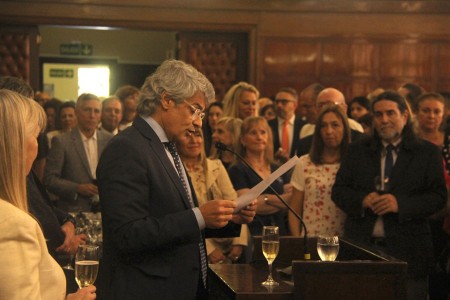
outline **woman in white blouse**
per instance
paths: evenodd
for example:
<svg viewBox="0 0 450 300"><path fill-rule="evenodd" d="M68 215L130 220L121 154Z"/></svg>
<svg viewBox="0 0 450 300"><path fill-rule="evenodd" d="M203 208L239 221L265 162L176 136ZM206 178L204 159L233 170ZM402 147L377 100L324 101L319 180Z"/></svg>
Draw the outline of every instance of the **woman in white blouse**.
<svg viewBox="0 0 450 300"><path fill-rule="evenodd" d="M321 112L316 123L313 139L312 146L309 154L301 156L293 172L291 179L291 183L293 190L291 201L292 208L302 217L308 230L309 236L318 236L319 234L338 235L342 234L345 220L345 213L338 208L331 199L331 190L335 180L336 174L339 168L341 159L350 141L350 128L345 114L339 105L331 105L325 107ZM301 229L298 219L289 211L289 223L291 234L297 236L301 234Z"/></svg>

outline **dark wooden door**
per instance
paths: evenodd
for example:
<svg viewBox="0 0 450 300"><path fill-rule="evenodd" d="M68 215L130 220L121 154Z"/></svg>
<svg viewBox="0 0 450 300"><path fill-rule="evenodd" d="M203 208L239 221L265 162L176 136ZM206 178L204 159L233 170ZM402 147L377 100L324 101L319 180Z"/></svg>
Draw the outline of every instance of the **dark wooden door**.
<svg viewBox="0 0 450 300"><path fill-rule="evenodd" d="M204 32L179 32L178 37L178 49L177 58L186 62L192 65L205 75L213 83L216 93L216 99L221 100L228 89L234 84L240 81L248 81L248 33L242 33Z"/></svg>
<svg viewBox="0 0 450 300"><path fill-rule="evenodd" d="M12 76L20 78L28 82L34 89L38 89L38 39L39 37L37 27L33 26L10 26L0 25L0 76Z"/></svg>

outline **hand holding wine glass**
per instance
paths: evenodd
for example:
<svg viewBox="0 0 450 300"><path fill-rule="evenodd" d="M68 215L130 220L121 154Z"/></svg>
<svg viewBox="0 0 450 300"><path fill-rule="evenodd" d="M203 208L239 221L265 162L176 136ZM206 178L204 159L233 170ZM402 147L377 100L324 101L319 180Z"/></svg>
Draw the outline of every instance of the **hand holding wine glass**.
<svg viewBox="0 0 450 300"><path fill-rule="evenodd" d="M77 283L81 289L88 286L92 285L95 281L97 276L99 265L99 247L92 245L80 245L78 248L75 259L75 278Z"/></svg>
<svg viewBox="0 0 450 300"><path fill-rule="evenodd" d="M269 275L266 281L262 282L262 285L267 286L277 286L280 284L272 279L272 264L278 254L279 250L279 228L276 226L263 226L262 243L262 251L268 262L269 270Z"/></svg>

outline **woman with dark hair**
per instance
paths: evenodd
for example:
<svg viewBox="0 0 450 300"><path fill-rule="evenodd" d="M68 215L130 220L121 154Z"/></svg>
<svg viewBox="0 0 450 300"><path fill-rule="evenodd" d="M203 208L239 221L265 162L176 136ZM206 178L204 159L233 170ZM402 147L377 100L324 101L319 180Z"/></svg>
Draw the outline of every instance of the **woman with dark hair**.
<svg viewBox="0 0 450 300"><path fill-rule="evenodd" d="M259 115L263 117L268 121L269 121L276 118L276 109L274 104L268 104L261 108L259 112Z"/></svg>
<svg viewBox="0 0 450 300"><path fill-rule="evenodd" d="M339 168L341 159L347 148L350 141L350 129L346 115L338 105L332 105L324 108L319 115L315 128L312 145L310 153L301 157L294 170L292 175L291 182L293 189L291 200L292 207L303 219L308 229L309 236L317 236L320 234L339 235L343 233L344 224L346 215L334 203L331 199L331 190L335 180L336 174ZM290 212L289 215L289 224L292 235L301 235L300 224L297 218Z"/></svg>
<svg viewBox="0 0 450 300"><path fill-rule="evenodd" d="M223 115L223 104L220 102L215 101L215 102L210 103L205 112L205 116L206 120L204 121L202 126L203 134L204 144L206 155L209 155L211 152L211 147L213 147L212 142L212 135L218 121Z"/></svg>
<svg viewBox="0 0 450 300"><path fill-rule="evenodd" d="M273 152L272 131L266 120L262 117L249 117L244 120L241 129L240 142L238 146L238 153L248 162L261 178L266 179L273 172L277 169L278 165L273 163ZM286 208L270 189L266 189L258 198L257 213L253 222L248 224L248 226L252 235L261 235L263 226L279 226L281 235L288 235ZM261 181L248 167L241 162L237 161L229 167L229 174L235 189L239 195L242 195ZM290 196L290 188L288 184L288 176L285 174L273 182L271 186L285 199L288 200Z"/></svg>
<svg viewBox="0 0 450 300"><path fill-rule="evenodd" d="M77 120L75 110L75 101L67 101L59 106L56 118L57 129L49 132L48 131L46 135L48 140L48 145L50 149L52 140L56 136L66 132L70 131L77 126Z"/></svg>
<svg viewBox="0 0 450 300"><path fill-rule="evenodd" d="M448 173L448 163L450 158L449 137L441 130L444 117L445 104L444 99L440 94L434 93L424 93L417 98L415 102L415 108L417 124L417 133L419 137L433 143L441 149L444 156L444 173L446 181L447 189L450 187L450 176ZM444 230L444 220L450 216L450 205L447 203L447 207L431 217L430 222L430 226L432 234L435 258L439 258L449 243L449 236ZM429 289L430 299L447 299L446 285L445 281L449 278L445 273L435 271L430 274Z"/></svg>
<svg viewBox="0 0 450 300"><path fill-rule="evenodd" d="M348 116L355 120L359 122L359 119L370 112L370 102L367 98L363 96L359 96L352 99L349 104L348 109Z"/></svg>

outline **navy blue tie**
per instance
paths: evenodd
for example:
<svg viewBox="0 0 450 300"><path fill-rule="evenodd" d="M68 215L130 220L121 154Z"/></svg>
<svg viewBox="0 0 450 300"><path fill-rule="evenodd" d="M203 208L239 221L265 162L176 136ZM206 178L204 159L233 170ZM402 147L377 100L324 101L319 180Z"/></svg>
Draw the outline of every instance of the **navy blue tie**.
<svg viewBox="0 0 450 300"><path fill-rule="evenodd" d="M392 144L390 144L386 146L386 154L385 163L384 174L385 182L388 182L389 178L390 178L394 163L393 158L393 152L395 148Z"/></svg>
<svg viewBox="0 0 450 300"><path fill-rule="evenodd" d="M176 145L172 142L165 142L164 144L172 156L175 164L176 169L182 183L184 189L192 209L195 207L193 200L188 190L187 183L183 175L180 158L177 152ZM203 238L200 234L200 240L199 244L201 264L201 270L203 283L206 289L207 266L207 258Z"/></svg>

